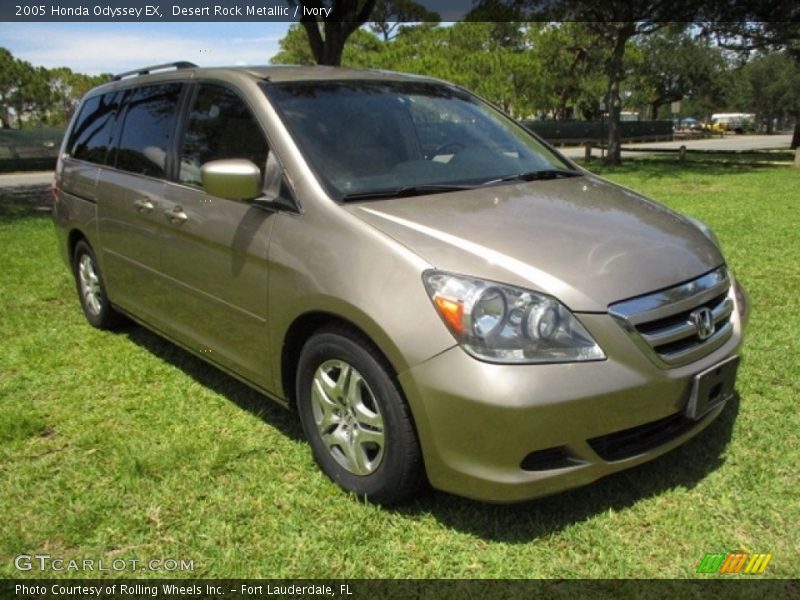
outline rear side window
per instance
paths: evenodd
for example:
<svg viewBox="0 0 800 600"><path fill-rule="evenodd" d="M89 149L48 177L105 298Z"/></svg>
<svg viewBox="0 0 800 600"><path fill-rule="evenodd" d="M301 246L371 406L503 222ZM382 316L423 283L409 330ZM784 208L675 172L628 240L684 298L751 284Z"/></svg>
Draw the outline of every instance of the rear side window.
<svg viewBox="0 0 800 600"><path fill-rule="evenodd" d="M248 159L258 166L263 172L267 157L268 147L260 126L248 107L238 95L224 87L211 84L200 84L193 102L189 115L183 140L179 176L181 183L202 188L200 169L207 161L235 158Z"/></svg>
<svg viewBox="0 0 800 600"><path fill-rule="evenodd" d="M111 144L116 115L119 109L120 92L111 92L87 99L80 112L72 131L68 148L68 154L74 158L98 164L105 164Z"/></svg>
<svg viewBox="0 0 800 600"><path fill-rule="evenodd" d="M116 167L134 173L157 177L164 177L166 170L166 158L174 131L178 112L181 83L146 86L135 90L129 100L117 154Z"/></svg>

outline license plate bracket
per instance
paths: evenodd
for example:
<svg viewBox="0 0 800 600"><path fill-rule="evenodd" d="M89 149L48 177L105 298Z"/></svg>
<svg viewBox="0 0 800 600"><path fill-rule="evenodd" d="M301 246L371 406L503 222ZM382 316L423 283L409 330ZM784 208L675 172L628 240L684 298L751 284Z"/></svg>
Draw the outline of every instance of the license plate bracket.
<svg viewBox="0 0 800 600"><path fill-rule="evenodd" d="M733 397L736 376L740 360L739 356L734 356L703 371L694 376L690 396L685 409L686 416L695 420L699 420L715 407Z"/></svg>

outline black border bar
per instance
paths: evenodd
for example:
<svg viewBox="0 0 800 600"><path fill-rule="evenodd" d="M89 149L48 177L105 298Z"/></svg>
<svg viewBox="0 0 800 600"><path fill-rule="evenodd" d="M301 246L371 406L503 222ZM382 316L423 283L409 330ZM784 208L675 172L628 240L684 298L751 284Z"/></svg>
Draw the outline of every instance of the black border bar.
<svg viewBox="0 0 800 600"><path fill-rule="evenodd" d="M415 0L445 22L465 20L498 22L515 21L583 21L724 22L747 21L800 23L800 1L793 0ZM302 17L313 18L306 7L320 7L327 11L337 0L169 0L165 2L156 0L6 0L0 3L0 21L17 22L298 22Z"/></svg>
<svg viewBox="0 0 800 600"><path fill-rule="evenodd" d="M242 579L15 579L0 580L0 596L4 599L31 600L81 600L90 598L104 600L158 599L167 600L190 600L202 598L223 598L231 600L315 598L337 600L426 600L483 600L488 598L505 600L551 598L570 600L577 598L621 599L634 598L679 598L683 600L717 598L750 600L755 597L800 598L800 582L795 579L766 579L761 576L731 576L703 575L694 579L676 580L574 580L570 579L550 580L441 580L425 579L386 580L332 579L328 580Z"/></svg>

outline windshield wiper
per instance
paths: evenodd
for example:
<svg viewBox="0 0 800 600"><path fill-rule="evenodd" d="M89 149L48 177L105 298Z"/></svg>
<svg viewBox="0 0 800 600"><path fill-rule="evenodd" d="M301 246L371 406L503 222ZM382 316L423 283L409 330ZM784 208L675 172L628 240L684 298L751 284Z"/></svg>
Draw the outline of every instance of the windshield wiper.
<svg viewBox="0 0 800 600"><path fill-rule="evenodd" d="M399 198L454 191L474 189L477 186L466 184L426 184L422 185L404 186L394 188L357 192L343 195L340 199L342 201L350 201L370 199Z"/></svg>
<svg viewBox="0 0 800 600"><path fill-rule="evenodd" d="M494 179L478 184L426 184L403 186L393 188L373 190L352 193L343 195L340 200L345 202L360 200L398 198L465 190L513 181L530 181L574 177L583 175L581 171L562 169L546 169L536 171L522 172Z"/></svg>
<svg viewBox="0 0 800 600"><path fill-rule="evenodd" d="M574 177L583 175L581 171L564 169L544 169L542 170L522 172L490 180L483 183L482 186L487 186L500 183L515 181L527 181L548 180L562 178Z"/></svg>

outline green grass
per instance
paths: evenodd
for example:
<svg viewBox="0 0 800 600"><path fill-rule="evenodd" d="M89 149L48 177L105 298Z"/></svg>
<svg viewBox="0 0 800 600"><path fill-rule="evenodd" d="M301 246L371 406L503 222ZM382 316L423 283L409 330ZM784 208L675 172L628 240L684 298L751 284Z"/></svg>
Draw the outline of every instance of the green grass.
<svg viewBox="0 0 800 600"><path fill-rule="evenodd" d="M718 233L732 268L750 292L753 310L738 388L741 397L701 436L656 461L568 493L516 506L491 506L432 492L399 509L379 509L344 495L317 471L294 417L233 380L136 325L111 334L94 330L83 321L68 271L58 257L50 219L19 207L20 198L0 197L0 245L4 259L0 277L0 336L0 577L25 576L15 570L10 559L21 553L96 559L172 557L194 561L195 570L180 575L200 577L379 577L448 578L697 577L694 572L704 553L739 550L774 553L765 576L797 577L799 560L800 386L800 172L787 168L705 157L679 165L674 158L631 161L619 168L597 168L603 175L707 222Z"/></svg>

